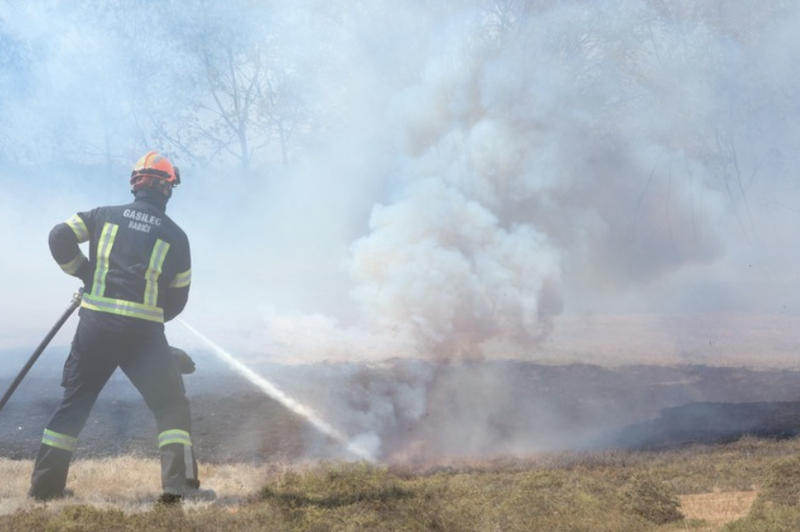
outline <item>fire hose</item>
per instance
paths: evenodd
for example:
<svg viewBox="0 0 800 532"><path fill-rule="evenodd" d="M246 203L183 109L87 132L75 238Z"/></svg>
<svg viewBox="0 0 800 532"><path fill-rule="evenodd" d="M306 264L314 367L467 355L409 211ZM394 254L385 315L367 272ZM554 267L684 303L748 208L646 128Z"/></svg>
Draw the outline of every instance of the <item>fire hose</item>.
<svg viewBox="0 0 800 532"><path fill-rule="evenodd" d="M83 290L79 289L74 295L68 307L47 334L30 357L25 365L14 380L0 401L0 411L4 407L28 372L48 345L52 339L75 310L80 304L82 298Z"/></svg>

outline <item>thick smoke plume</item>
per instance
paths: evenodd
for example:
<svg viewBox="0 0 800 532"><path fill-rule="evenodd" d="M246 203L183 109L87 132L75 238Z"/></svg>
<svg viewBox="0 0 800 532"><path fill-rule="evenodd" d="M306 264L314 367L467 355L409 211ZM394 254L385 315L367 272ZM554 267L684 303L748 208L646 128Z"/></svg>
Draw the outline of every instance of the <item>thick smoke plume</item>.
<svg viewBox="0 0 800 532"><path fill-rule="evenodd" d="M481 342L500 337L528 344L546 334L553 316L562 311L562 281L586 281L586 287L610 285L615 289L635 287L691 264L707 262L720 255L720 243L709 224L719 217L723 199L711 186L713 170L688 151L667 127L680 109L692 129L712 129L716 110L703 89L682 88L683 98L672 93L674 83L659 87L650 73L628 64L627 54L655 55L657 50L620 50L643 22L642 5L628 1L608 12L603 4L565 4L532 16L505 34L501 42L475 42L469 23L457 18L444 26L446 38L434 40L417 82L393 96L387 114L398 139L396 191L390 202L372 208L369 235L358 240L353 247L352 271L358 284L353 294L362 306L385 322L409 327L437 353L479 355ZM651 22L659 34L675 31L669 21ZM725 73L712 70L701 83L715 85ZM719 47L706 36L699 37L703 49ZM661 69L679 69L664 59ZM592 21L609 19L608 27Z"/></svg>

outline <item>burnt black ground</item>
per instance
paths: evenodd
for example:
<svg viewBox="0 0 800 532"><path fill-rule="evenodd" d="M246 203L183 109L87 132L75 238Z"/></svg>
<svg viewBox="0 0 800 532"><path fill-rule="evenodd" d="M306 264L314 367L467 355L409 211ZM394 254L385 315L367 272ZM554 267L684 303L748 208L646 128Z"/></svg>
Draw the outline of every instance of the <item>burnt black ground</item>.
<svg viewBox="0 0 800 532"><path fill-rule="evenodd" d="M425 388L425 410L412 416L398 414L391 424L384 416L374 428L382 440L382 460L427 459L455 455L506 453L520 443L536 442L532 449L604 447L630 449L659 449L694 443L728 442L747 434L770 437L793 437L800 433L800 371L758 370L691 365L666 367L641 365L612 368L583 364L556 366L518 361L437 364L394 360L376 367L331 364L261 367L261 371L278 377L288 391L306 400L351 436L365 429L354 420L364 423L378 401L399 402L398 386ZM311 425L237 375L198 356L198 372L185 378L193 409L194 441L202 461L220 463L286 461L344 456L340 445L320 435ZM75 458L95 458L130 454L157 457L155 422L139 396L122 374L115 375L101 395L80 438ZM34 368L0 415L0 458L33 459L44 427L60 396L59 377L64 353L56 353L48 362ZM471 448L443 435L477 426L475 412L491 399L492 405L479 418L483 439ZM0 380L0 388L4 392L14 375L6 369ZM342 405L360 416L336 417ZM460 404L460 413L454 413L452 404Z"/></svg>
<svg viewBox="0 0 800 532"><path fill-rule="evenodd" d="M626 427L607 438L608 443L623 449L646 450L666 449L699 443L708 444L728 443L747 435L763 438L778 439L794 438L800 435L800 401L788 402L734 403L695 403L664 409L658 418Z"/></svg>

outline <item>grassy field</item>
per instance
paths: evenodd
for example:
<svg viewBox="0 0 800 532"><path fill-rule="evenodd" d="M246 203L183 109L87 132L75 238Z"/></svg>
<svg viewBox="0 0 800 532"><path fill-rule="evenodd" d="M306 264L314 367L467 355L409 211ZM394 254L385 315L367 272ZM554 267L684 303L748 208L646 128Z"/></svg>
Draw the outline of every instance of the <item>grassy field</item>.
<svg viewBox="0 0 800 532"><path fill-rule="evenodd" d="M331 462L294 464L203 466L205 484L216 489L221 497L216 503L188 503L178 509L157 506L158 463L133 457L76 462L69 477L75 498L44 504L25 498L31 463L23 461L0 460L0 530L147 531L311 531L315 530L384 531L518 531L579 532L716 531L743 532L800 530L800 440L771 441L747 438L725 445L688 447L664 452L634 452L558 453L526 458L502 458L410 467Z"/></svg>

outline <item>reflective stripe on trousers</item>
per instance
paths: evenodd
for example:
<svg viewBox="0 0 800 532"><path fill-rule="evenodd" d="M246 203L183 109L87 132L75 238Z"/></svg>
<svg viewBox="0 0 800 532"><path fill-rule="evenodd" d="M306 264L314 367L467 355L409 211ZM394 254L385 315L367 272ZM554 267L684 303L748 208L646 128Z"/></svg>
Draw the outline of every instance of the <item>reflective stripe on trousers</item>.
<svg viewBox="0 0 800 532"><path fill-rule="evenodd" d="M45 428L42 440L42 444L67 451L73 452L77 444L77 438L46 429Z"/></svg>
<svg viewBox="0 0 800 532"><path fill-rule="evenodd" d="M197 470L191 439L189 432L178 429L170 429L160 433L158 438L162 464L162 486L165 492L180 494L186 489L196 489L199 485Z"/></svg>

